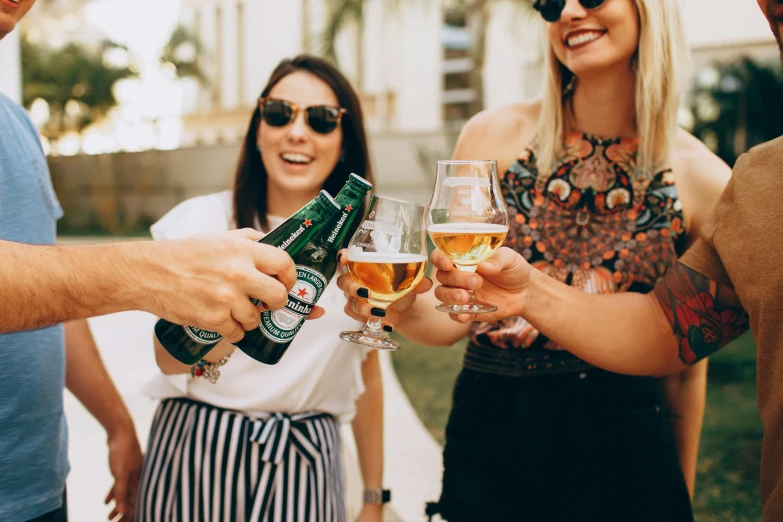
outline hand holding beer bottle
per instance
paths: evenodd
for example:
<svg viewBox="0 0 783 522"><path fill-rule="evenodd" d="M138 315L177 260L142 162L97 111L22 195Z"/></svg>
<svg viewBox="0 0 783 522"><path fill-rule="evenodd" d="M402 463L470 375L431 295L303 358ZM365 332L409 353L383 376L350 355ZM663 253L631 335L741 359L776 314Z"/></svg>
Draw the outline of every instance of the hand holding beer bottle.
<svg viewBox="0 0 783 522"><path fill-rule="evenodd" d="M334 214L318 233L296 254L292 254L297 270L297 281L288 295L288 302L283 309L275 311L266 311L261 314L261 322L258 328L248 331L243 339L236 344L243 352L260 362L267 364L276 364L288 349L308 316L337 271L337 254L346 237L352 222L360 210L366 194L373 187L369 182L352 173L347 182L335 199L341 211Z"/></svg>
<svg viewBox="0 0 783 522"><path fill-rule="evenodd" d="M310 240L332 216L336 214L340 208L326 191L321 191L319 195L283 223L261 239L260 243L278 247L293 257L301 251ZM193 364L201 359L222 340L222 336L215 332L204 330L195 326L182 326L160 319L155 326L155 333L162 346L175 358L185 364ZM251 299L254 305L265 305L257 299Z"/></svg>
<svg viewBox="0 0 783 522"><path fill-rule="evenodd" d="M347 255L349 271L353 280L368 291L367 301L377 310L382 312L393 303L415 289L424 277L427 264L427 252L424 219L426 207L414 203L381 196L373 195L363 222L349 243ZM368 320L362 331L342 332L340 336L345 341L377 349L396 350L400 348L399 343L387 337L382 328L381 314L373 320Z"/></svg>
<svg viewBox="0 0 783 522"><path fill-rule="evenodd" d="M508 212L499 186L496 161L450 161L438 161L436 182L428 215L427 229L433 243L440 252L451 258L458 269L467 272L475 272L478 264L492 256L502 245L508 231ZM470 289L467 304L440 304L435 309L452 314L467 314L486 313L498 311L495 305L478 301Z"/></svg>

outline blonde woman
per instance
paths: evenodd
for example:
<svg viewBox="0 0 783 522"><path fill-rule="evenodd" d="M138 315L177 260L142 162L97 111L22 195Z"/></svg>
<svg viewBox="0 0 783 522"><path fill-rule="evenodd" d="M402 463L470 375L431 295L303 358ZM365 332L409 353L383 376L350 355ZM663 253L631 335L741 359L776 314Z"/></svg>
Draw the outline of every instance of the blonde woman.
<svg viewBox="0 0 783 522"><path fill-rule="evenodd" d="M506 244L548 276L589 293L649 292L696 236L728 180L730 169L692 136L676 127L676 114L686 74L687 56L677 2L668 0L538 0L535 5L546 21L547 75L542 101L498 108L476 115L464 128L453 155L459 159L497 159L511 222ZM429 293L408 296L388 309L385 321L406 337L426 345L448 345L469 334L463 370L457 380L446 434L442 496L428 511L452 522L486 520L640 522L693 521L691 503L706 387L706 363L658 382L654 377L622 376L594 368L544 336L519 316L496 322L469 321L459 324L432 309L437 300ZM346 311L358 318L372 313L361 289L345 277L339 282L348 299Z"/></svg>

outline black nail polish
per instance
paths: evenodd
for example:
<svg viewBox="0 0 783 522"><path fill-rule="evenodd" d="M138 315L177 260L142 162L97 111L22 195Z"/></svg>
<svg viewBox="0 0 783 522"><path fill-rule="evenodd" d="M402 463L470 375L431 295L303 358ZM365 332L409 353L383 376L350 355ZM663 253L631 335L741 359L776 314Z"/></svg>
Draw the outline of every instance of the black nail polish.
<svg viewBox="0 0 783 522"><path fill-rule="evenodd" d="M382 318L386 316L386 310L379 308L372 308L371 310L371 314L376 317Z"/></svg>
<svg viewBox="0 0 783 522"><path fill-rule="evenodd" d="M341 259L343 254L341 251L339 254L338 252L337 258L338 264L341 263Z"/></svg>
<svg viewBox="0 0 783 522"><path fill-rule="evenodd" d="M369 290L366 288L359 288L357 291L357 295L362 298L366 299L369 298Z"/></svg>
<svg viewBox="0 0 783 522"><path fill-rule="evenodd" d="M383 328L384 331L390 333L393 331L393 327L389 325L384 325Z"/></svg>

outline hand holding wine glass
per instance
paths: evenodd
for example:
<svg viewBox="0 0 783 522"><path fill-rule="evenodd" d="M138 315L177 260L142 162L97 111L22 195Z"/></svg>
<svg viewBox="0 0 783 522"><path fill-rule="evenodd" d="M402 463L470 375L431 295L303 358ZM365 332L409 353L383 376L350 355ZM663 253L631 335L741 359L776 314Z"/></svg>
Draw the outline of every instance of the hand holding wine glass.
<svg viewBox="0 0 783 522"><path fill-rule="evenodd" d="M360 286L369 290L367 301L376 309L383 311L393 303L415 289L423 279L427 264L427 254L425 228L424 224L426 207L413 203L377 195L373 195L361 225L349 243L347 255L349 272L352 279ZM381 316L369 321L361 331L342 332L340 336L343 340L368 347L391 350L399 350L400 344L387 337L383 331Z"/></svg>
<svg viewBox="0 0 783 522"><path fill-rule="evenodd" d="M436 182L428 215L428 231L431 239L440 252L451 258L458 269L467 272L475 272L478 264L492 256L502 245L508 231L508 214L500 189L495 161L450 161L438 161ZM495 305L478 301L471 289L466 304L443 304L436 306L438 310L453 314L467 314L488 313L498 311Z"/></svg>
<svg viewBox="0 0 783 522"><path fill-rule="evenodd" d="M348 271L337 278L337 285L343 291L346 302L343 310L349 317L361 321L365 321L369 318L373 318L373 312L378 312L377 308L367 302L368 290L357 283ZM385 331L396 327L416 301L418 296L429 292L433 286L433 281L425 276L415 288L404 296L398 299L385 309L385 314L382 320ZM348 263L347 248L339 253L339 263L347 268Z"/></svg>
<svg viewBox="0 0 783 522"><path fill-rule="evenodd" d="M470 292L475 290L481 298L490 301L497 307L496 311L482 314L479 320L489 322L517 316L525 317L530 300L529 296L530 290L539 275L518 253L508 247L502 247L493 256L479 264L475 273L462 271L456 268L452 259L439 251L432 252L431 260L436 271L433 275L440 284L434 291L436 299L447 305L463 305L468 302ZM464 313L451 313L451 319L463 323L477 319L476 314Z"/></svg>

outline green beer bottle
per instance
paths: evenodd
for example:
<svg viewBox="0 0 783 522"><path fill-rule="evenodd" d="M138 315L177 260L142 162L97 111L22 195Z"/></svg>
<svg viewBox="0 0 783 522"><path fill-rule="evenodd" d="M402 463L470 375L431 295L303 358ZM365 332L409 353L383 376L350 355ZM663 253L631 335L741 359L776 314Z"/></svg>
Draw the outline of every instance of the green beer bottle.
<svg viewBox="0 0 783 522"><path fill-rule="evenodd" d="M372 187L371 183L352 173L348 181L335 199L342 211L334 216L321 230L298 254L293 256L296 264L298 280L294 287L289 293L288 303L283 310L263 312L259 328L249 331L236 345L249 356L263 363L276 364L281 359L337 270L336 254L344 242L347 233L363 202L365 195Z"/></svg>
<svg viewBox="0 0 783 522"><path fill-rule="evenodd" d="M280 247L292 256L296 256L322 228L341 208L326 191L322 190L315 198L284 222L257 242ZM194 326L181 326L160 318L153 329L157 338L165 349L180 362L187 364L193 364L200 360L222 340L222 336L215 332L204 330ZM252 302L257 305L259 301L251 297Z"/></svg>

